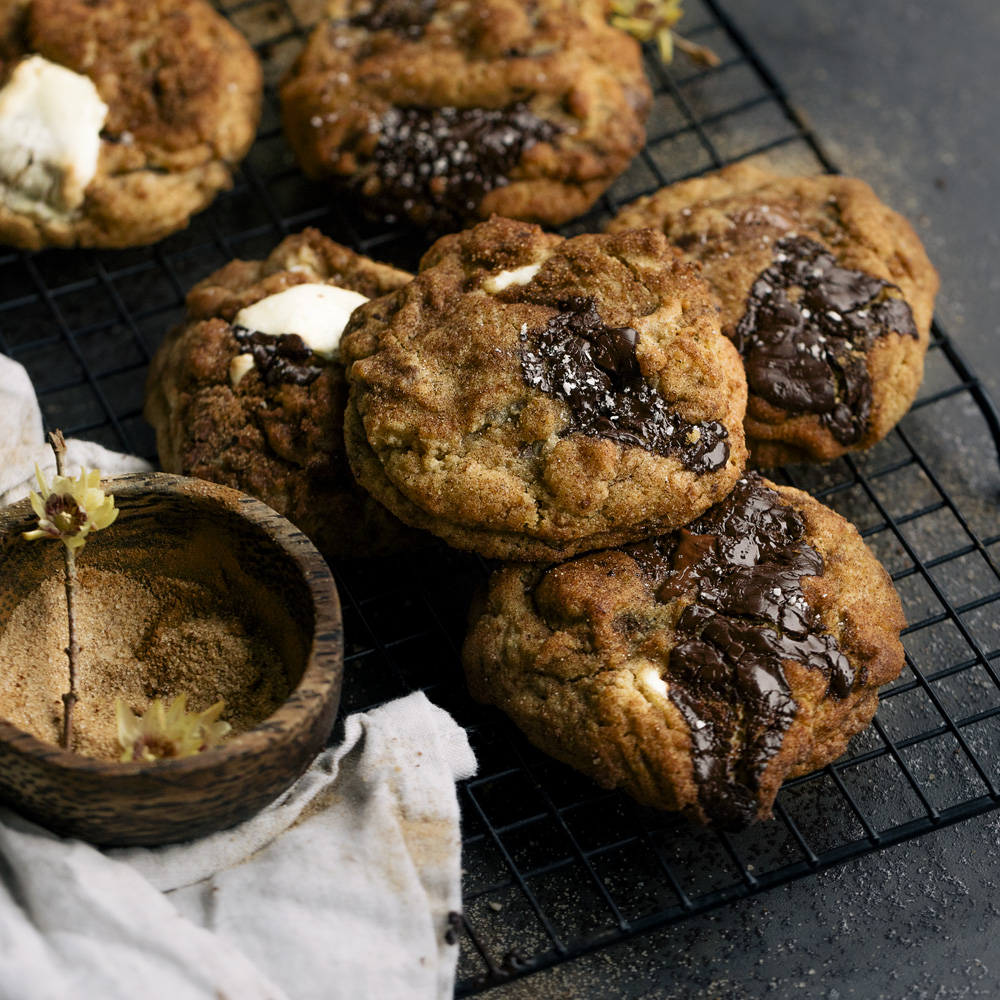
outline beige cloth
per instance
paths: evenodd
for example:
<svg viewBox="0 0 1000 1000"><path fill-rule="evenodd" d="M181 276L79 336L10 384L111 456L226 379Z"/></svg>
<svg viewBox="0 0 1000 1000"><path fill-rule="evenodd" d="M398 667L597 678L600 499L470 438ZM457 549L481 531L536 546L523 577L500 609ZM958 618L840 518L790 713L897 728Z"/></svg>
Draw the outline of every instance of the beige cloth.
<svg viewBox="0 0 1000 1000"><path fill-rule="evenodd" d="M25 369L18 363L0 353L0 508L28 495L29 490L37 488L35 481L35 463L50 478L56 472L54 455L45 438L40 411L33 386ZM97 444L71 438L67 443L67 474L79 475L80 467L97 468L105 475L151 470L151 465L143 459L111 451Z"/></svg>
<svg viewBox="0 0 1000 1000"><path fill-rule="evenodd" d="M0 1000L451 1000L459 947L446 938L450 913L461 909L459 812L454 782L475 773L476 763L464 731L445 712L417 693L347 719L342 744L321 754L298 782L275 803L242 825L197 841L151 849L98 850L88 844L55 836L11 812L0 808ZM32 385L23 367L0 354L0 506L25 496L34 483L34 465L53 473L54 459L44 440L41 417ZM69 441L68 470L76 475L80 463L108 474L149 469L148 463L87 442Z"/></svg>
<svg viewBox="0 0 1000 1000"><path fill-rule="evenodd" d="M446 938L449 913L461 910L459 813L454 781L474 774L476 765L464 730L420 692L347 719L343 743L323 753L292 789L256 817L231 830L181 845L101 851L81 842L59 838L5 810L0 810L0 999L5 1000L399 1000L447 1000L452 996L458 948Z"/></svg>

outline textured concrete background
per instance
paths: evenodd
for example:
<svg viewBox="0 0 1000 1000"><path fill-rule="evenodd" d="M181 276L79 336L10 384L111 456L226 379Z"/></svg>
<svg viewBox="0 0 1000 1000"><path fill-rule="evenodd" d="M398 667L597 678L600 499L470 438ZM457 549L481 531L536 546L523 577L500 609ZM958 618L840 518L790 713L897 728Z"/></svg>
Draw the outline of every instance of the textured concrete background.
<svg viewBox="0 0 1000 1000"><path fill-rule="evenodd" d="M994 399L1000 398L1000 34L1000 5L993 0L877 0L780 0L723 0L725 7L782 82L841 169L869 181L881 197L913 221L943 279L937 314L990 389Z"/></svg>
<svg viewBox="0 0 1000 1000"><path fill-rule="evenodd" d="M937 315L996 399L1000 398L1000 211L1000 5L994 0L837 0L722 0L842 169L870 181L881 197L913 220L943 278ZM495 991L498 1000L576 998L722 998L822 998L826 1000L941 1000L1000 995L1000 823L996 813L926 837L698 919ZM996 471L981 438L964 452L961 429L936 427L940 450L955 453L953 490L965 484L983 529L1000 530L996 501Z"/></svg>

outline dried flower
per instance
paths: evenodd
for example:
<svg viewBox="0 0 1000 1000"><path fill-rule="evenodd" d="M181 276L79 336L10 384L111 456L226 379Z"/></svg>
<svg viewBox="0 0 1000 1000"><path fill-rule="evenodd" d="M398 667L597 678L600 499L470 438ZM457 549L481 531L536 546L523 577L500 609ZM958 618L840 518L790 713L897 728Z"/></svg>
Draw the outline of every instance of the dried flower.
<svg viewBox="0 0 1000 1000"><path fill-rule="evenodd" d="M194 755L220 743L231 728L229 722L217 721L226 704L222 699L200 713L186 711L186 694L180 694L167 708L160 698L155 699L143 716L137 717L121 698L116 698L118 741L122 748L121 761L144 760L148 761Z"/></svg>
<svg viewBox="0 0 1000 1000"><path fill-rule="evenodd" d="M38 519L38 528L24 533L24 537L29 540L48 537L59 539L71 550L82 548L90 532L105 528L114 522L118 514L113 495L106 495L100 487L100 471L83 468L78 479L57 474L49 487L40 468L36 464L36 476L41 493L30 492L30 503Z"/></svg>
<svg viewBox="0 0 1000 1000"><path fill-rule="evenodd" d="M611 23L642 42L656 39L662 61L668 64L672 59L675 45L696 61L706 66L717 66L720 60L712 50L691 42L677 34L671 29L683 16L682 0L611 0Z"/></svg>

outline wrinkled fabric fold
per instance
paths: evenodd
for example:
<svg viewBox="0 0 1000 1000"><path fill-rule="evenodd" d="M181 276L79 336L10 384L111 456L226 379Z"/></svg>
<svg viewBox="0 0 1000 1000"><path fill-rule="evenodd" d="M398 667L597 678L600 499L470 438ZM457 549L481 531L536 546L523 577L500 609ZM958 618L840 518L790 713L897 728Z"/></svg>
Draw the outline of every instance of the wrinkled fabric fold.
<svg viewBox="0 0 1000 1000"><path fill-rule="evenodd" d="M299 781L273 804L245 824L196 841L159 847L100 850L81 842L59 838L6 810L0 810L0 1000L47 1000L64 997L162 1000L341 1000L444 1000L452 995L459 946L448 942L449 914L461 909L459 811L454 782L475 773L476 764L464 730L419 692L346 720L342 742L320 755Z"/></svg>
<svg viewBox="0 0 1000 1000"><path fill-rule="evenodd" d="M0 507L13 503L28 495L29 491L37 488L35 477L36 462L49 479L56 469L54 455L46 442L41 413L30 377L23 366L0 353ZM109 476L123 473L148 471L153 467L144 459L111 451L96 443L70 438L67 442L67 473L75 477L79 475L81 466L100 469L102 475Z"/></svg>

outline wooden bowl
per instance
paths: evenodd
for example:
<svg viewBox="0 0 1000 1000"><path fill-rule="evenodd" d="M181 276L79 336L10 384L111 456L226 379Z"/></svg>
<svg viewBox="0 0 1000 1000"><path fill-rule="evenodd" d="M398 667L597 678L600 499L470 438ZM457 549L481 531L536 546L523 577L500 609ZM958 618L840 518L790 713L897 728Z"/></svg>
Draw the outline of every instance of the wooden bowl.
<svg viewBox="0 0 1000 1000"><path fill-rule="evenodd" d="M263 628L284 669L291 693L272 715L221 745L194 756L149 762L122 763L89 758L48 743L0 718L0 800L55 832L106 845L149 845L196 838L243 821L280 795L303 772L328 739L339 702L342 673L343 637L340 605L330 570L307 537L262 503L229 488L193 479L163 474L136 474L109 479L104 489L114 493L120 513L116 523L90 539L79 561L121 574L153 574L184 580L224 579L227 593ZM25 541L20 534L34 525L28 500L0 509L0 636L4 633L17 606L35 592L45 580L62 574L62 544L52 540Z"/></svg>

